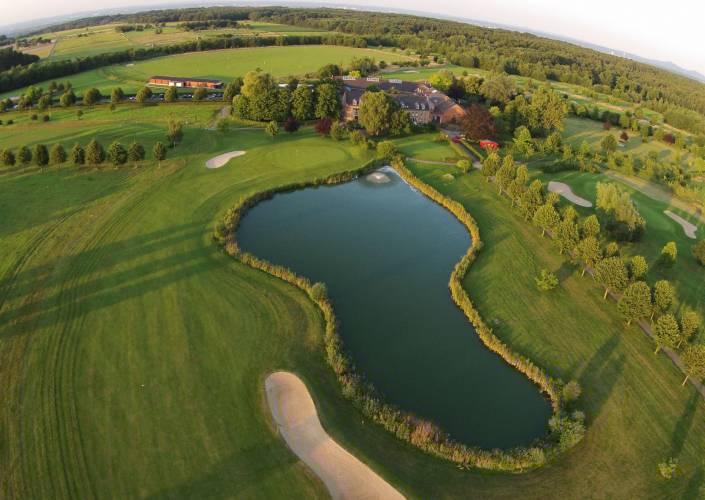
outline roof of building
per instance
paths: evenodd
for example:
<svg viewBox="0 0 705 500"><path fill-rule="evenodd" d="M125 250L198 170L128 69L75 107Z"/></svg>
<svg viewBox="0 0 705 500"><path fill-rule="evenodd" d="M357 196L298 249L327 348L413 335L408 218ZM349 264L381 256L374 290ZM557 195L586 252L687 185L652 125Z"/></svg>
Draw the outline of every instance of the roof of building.
<svg viewBox="0 0 705 500"><path fill-rule="evenodd" d="M189 78L165 76L151 76L149 80L165 80L185 83L186 82L212 83L217 84L222 84L222 81L218 80L211 79Z"/></svg>
<svg viewBox="0 0 705 500"><path fill-rule="evenodd" d="M386 92L396 91L413 93L425 85L421 83L404 81L395 79L385 80L377 78L359 78L341 77L344 86L353 89L365 89L371 86L376 86Z"/></svg>

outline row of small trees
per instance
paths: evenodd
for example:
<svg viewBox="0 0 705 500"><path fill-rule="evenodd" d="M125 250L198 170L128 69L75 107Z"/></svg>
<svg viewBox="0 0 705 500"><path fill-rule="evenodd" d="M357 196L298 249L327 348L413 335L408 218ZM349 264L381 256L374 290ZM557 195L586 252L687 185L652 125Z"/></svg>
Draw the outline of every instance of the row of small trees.
<svg viewBox="0 0 705 500"><path fill-rule="evenodd" d="M705 346L688 344L695 336L700 326L701 319L692 309L684 308L678 320L670 311L675 301L675 290L667 280L660 280L651 288L644 280L649 265L642 256L635 256L627 263L619 255L619 246L613 242L603 249L599 240L601 229L600 221L595 214L580 220L574 208L569 207L560 213L556 207L560 197L554 192L545 193L541 180L536 180L527 186L528 170L524 165L516 165L510 154L501 159L493 152L484 159L482 172L489 179L493 178L499 189L500 194L505 194L524 217L541 229L543 235L549 233L561 254L567 255L574 263L583 265L583 276L588 269L596 281L605 288L604 298L611 293L618 299L618 309L627 323L648 318L653 321L653 334L658 351L663 346L676 349L687 346L682 356L688 375L701 379L705 376ZM668 244L664 249L667 258L671 258L672 252Z"/></svg>
<svg viewBox="0 0 705 500"><path fill-rule="evenodd" d="M77 143L67 152L62 144L55 144L49 148L43 144L37 144L32 147L24 146L18 149L16 153L9 149L3 149L0 153L0 160L4 166L29 165L33 163L38 166L43 167L50 165L59 165L68 161L77 166L86 165L99 165L107 162L117 166L130 162L140 162L146 158L146 152L144 147L141 143L135 142L126 147L118 141L114 141L105 149L95 138L84 147ZM167 147L161 142L156 142L152 150L154 159L158 161L164 160L167 155Z"/></svg>

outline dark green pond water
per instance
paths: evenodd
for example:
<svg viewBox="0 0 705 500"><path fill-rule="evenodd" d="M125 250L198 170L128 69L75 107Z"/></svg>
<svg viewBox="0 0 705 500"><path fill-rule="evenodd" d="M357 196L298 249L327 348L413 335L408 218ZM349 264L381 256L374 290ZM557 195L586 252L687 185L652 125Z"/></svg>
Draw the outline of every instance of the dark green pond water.
<svg viewBox="0 0 705 500"><path fill-rule="evenodd" d="M326 282L341 326L341 334L358 370L382 392L388 401L434 422L460 442L490 448L529 444L546 431L551 408L536 386L485 348L476 335L470 323L452 301L447 284L452 268L469 247L469 233L451 214L407 185L394 172L388 172L391 183L375 184L363 178L338 186L313 188L279 195L254 207L243 219L237 237L243 249L277 264L281 264L313 280Z"/></svg>

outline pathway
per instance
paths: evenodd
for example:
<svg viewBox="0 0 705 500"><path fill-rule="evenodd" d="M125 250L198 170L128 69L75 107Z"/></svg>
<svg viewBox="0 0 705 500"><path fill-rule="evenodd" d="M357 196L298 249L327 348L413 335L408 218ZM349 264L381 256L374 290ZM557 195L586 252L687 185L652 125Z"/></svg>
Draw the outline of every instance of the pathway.
<svg viewBox="0 0 705 500"><path fill-rule="evenodd" d="M266 398L278 429L285 441L296 455L311 468L316 475L323 481L334 499L392 499L396 500L404 498L400 493L367 466L344 449L328 435L321 425L315 405L306 386L297 375L287 372L275 372L268 376L265 382Z"/></svg>

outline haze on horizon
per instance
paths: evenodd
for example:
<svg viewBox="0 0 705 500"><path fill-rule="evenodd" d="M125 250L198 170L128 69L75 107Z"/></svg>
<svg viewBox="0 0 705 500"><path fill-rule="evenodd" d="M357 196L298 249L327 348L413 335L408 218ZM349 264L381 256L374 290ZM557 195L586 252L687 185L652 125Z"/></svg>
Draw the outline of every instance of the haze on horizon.
<svg viewBox="0 0 705 500"><path fill-rule="evenodd" d="M646 58L672 62L686 69L698 71L705 76L705 55L702 51L702 20L705 16L705 3L679 0L658 4L634 1L594 0L587 6L582 2L566 2L562 0L481 0L452 0L431 4L417 0L323 0L326 4L357 5L377 10L386 8L410 10L514 26L575 39L610 48L616 51L632 53ZM35 0L31 11L21 2L8 3L4 8L3 25L36 20L40 11L44 17L99 11L95 2L88 0ZM100 5L105 8L152 6L177 4L179 0L105 0ZM224 2L219 5L247 5L247 2ZM291 4L298 0L286 0Z"/></svg>

